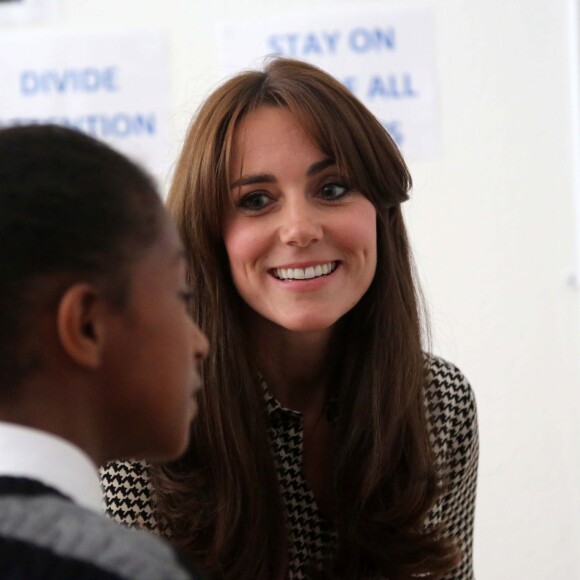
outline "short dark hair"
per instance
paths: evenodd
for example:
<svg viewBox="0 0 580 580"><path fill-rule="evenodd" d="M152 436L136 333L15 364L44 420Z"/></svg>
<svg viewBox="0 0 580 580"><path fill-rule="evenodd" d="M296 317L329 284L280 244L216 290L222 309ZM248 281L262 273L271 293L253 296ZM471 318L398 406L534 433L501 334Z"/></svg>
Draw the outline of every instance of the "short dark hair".
<svg viewBox="0 0 580 580"><path fill-rule="evenodd" d="M128 290L128 266L157 239L161 226L161 202L151 178L135 164L103 143L77 131L54 125L32 125L0 129L0 393L10 386L16 384L33 364L22 351L27 329L26 317L30 310L32 295L38 295L56 279L61 279L68 284L83 280L99 285L114 305L123 307Z"/></svg>

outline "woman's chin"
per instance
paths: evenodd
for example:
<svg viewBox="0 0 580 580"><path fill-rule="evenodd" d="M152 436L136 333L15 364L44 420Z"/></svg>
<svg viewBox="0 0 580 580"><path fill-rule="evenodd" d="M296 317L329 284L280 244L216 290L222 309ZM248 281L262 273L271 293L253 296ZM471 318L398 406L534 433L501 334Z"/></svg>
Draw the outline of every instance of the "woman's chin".
<svg viewBox="0 0 580 580"><path fill-rule="evenodd" d="M277 323L281 327L290 332L303 333L322 333L331 331L337 321L335 318L310 315L312 316L304 316L288 318Z"/></svg>

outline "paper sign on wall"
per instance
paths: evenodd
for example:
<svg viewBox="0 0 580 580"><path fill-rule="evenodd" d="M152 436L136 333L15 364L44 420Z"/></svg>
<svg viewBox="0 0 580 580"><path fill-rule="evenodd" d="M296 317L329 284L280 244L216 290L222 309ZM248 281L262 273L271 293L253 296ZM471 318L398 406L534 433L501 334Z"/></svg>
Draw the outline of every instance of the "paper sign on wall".
<svg viewBox="0 0 580 580"><path fill-rule="evenodd" d="M0 127L33 122L40 123L57 123L76 128L109 143L143 164L150 172L163 177L169 165L168 132L169 127L167 45L165 36L158 32L102 33L31 33L27 32L4 34L0 37Z"/></svg>
<svg viewBox="0 0 580 580"><path fill-rule="evenodd" d="M5 23L24 23L45 21L56 18L59 14L61 10L61 0L0 0L0 24Z"/></svg>
<svg viewBox="0 0 580 580"><path fill-rule="evenodd" d="M230 22L221 24L218 30L224 72L229 75L240 70L260 67L267 55L280 55L308 61L324 69L346 85L380 120L400 146L407 158L424 159L436 156L440 150L440 142L435 64L434 18L431 9L423 7L375 8L359 8L345 13L344 5L339 13L333 9L322 12L306 12L281 18L255 18L247 22Z"/></svg>

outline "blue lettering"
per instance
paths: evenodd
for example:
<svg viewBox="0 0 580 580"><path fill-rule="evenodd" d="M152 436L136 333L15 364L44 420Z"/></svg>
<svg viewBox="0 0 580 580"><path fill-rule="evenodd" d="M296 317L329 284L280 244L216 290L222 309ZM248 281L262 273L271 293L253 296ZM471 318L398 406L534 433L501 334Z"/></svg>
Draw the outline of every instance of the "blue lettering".
<svg viewBox="0 0 580 580"><path fill-rule="evenodd" d="M367 97L371 99L378 97L389 99L397 99L414 98L418 96L412 84L412 79L410 73L405 73L400 76L394 75L389 75L382 77L378 75L371 77L368 88Z"/></svg>
<svg viewBox="0 0 580 580"><path fill-rule="evenodd" d="M108 120L109 122L107 127L108 133L115 137L126 137L130 133L131 129L130 119L127 115L123 114L118 114Z"/></svg>
<svg viewBox="0 0 580 580"><path fill-rule="evenodd" d="M50 92L50 85L53 84L56 90L56 92L63 93L66 91L68 82L68 77L70 77L70 73L66 73L62 78L59 78L58 74L53 72L49 72L43 79L43 88L44 92ZM74 77L73 82L74 84Z"/></svg>
<svg viewBox="0 0 580 580"><path fill-rule="evenodd" d="M107 67L103 72L102 80L103 82L103 86L107 91L112 92L118 92L119 90L118 79L117 75L118 71L117 67Z"/></svg>
<svg viewBox="0 0 580 580"><path fill-rule="evenodd" d="M407 73L402 74L403 88L403 92L404 96L411 98L419 96L417 92L413 87L411 74Z"/></svg>
<svg viewBox="0 0 580 580"><path fill-rule="evenodd" d="M271 50L271 53L278 56L284 56L284 51L282 46L279 42L280 38L276 35L268 37L267 43Z"/></svg>
<svg viewBox="0 0 580 580"><path fill-rule="evenodd" d="M369 84L368 98L375 98L376 96L385 97L389 96L388 92L383 80L380 76L373 76Z"/></svg>
<svg viewBox="0 0 580 580"><path fill-rule="evenodd" d="M97 92L101 86L100 77L99 71L93 68L88 68L81 72L80 78L78 78L84 86L85 92Z"/></svg>
<svg viewBox="0 0 580 580"><path fill-rule="evenodd" d="M376 42L377 48L384 47L390 50L394 50L396 48L395 43L395 31L392 27L386 30L378 29L373 30L375 40Z"/></svg>
<svg viewBox="0 0 580 580"><path fill-rule="evenodd" d="M322 49L315 35L311 33L307 35L304 42L303 51L303 55L308 55L312 53L322 54Z"/></svg>
<svg viewBox="0 0 580 580"><path fill-rule="evenodd" d="M20 76L20 90L23 95L31 95L35 93L38 89L38 81L37 77L35 73L31 71L23 71Z"/></svg>
<svg viewBox="0 0 580 580"><path fill-rule="evenodd" d="M23 71L20 76L20 90L22 94L28 96L40 94L59 94L79 92L93 93L100 92L115 92L119 90L117 71L117 67L106 67L100 70L92 66L80 69L66 69L62 71L53 70L39 71Z"/></svg>
<svg viewBox="0 0 580 580"><path fill-rule="evenodd" d="M349 43L352 49L356 52L367 52L368 48L368 39L367 30L359 28L351 31L349 38Z"/></svg>
<svg viewBox="0 0 580 580"><path fill-rule="evenodd" d="M153 136L156 132L156 119L155 115L143 116L145 115L136 115L134 121L135 133L139 134L146 133Z"/></svg>
<svg viewBox="0 0 580 580"><path fill-rule="evenodd" d="M110 116L98 114L89 114L76 117L68 117L54 116L42 118L13 118L4 120L0 119L0 127L27 124L59 124L87 133L99 138L113 138L122 139L132 137L145 137L155 135L157 130L157 120L154 113L125 113L121 112Z"/></svg>
<svg viewBox="0 0 580 580"><path fill-rule="evenodd" d="M267 38L267 44L271 53L281 56L290 56L295 57L300 56L317 55L321 55L326 52L335 54L337 50L340 32L336 31L332 32L322 31L321 33L309 32L302 35L295 33L290 33L278 35L272 35Z"/></svg>
<svg viewBox="0 0 580 580"><path fill-rule="evenodd" d="M156 134L156 117L152 114L147 115L141 114L137 114L133 116L125 113L120 113L110 117L101 117L102 133L104 137L125 138L131 136L152 135Z"/></svg>
<svg viewBox="0 0 580 580"><path fill-rule="evenodd" d="M340 32L336 31L333 33L323 32L322 35L327 45L329 52L335 54L336 52L338 41L340 36Z"/></svg>
<svg viewBox="0 0 580 580"><path fill-rule="evenodd" d="M95 115L88 115L84 118L86 126L82 128L92 135L98 138L99 134L98 128L99 126L99 117Z"/></svg>
<svg viewBox="0 0 580 580"><path fill-rule="evenodd" d="M395 49L395 30L392 28L386 30L378 29L371 30L360 27L352 30L349 35L349 45L354 52L359 53L366 53L370 51L378 52L384 48L391 50Z"/></svg>
<svg viewBox="0 0 580 580"><path fill-rule="evenodd" d="M298 35L296 34L289 34L287 35L288 47L288 54L292 56L296 56L297 52L297 47Z"/></svg>

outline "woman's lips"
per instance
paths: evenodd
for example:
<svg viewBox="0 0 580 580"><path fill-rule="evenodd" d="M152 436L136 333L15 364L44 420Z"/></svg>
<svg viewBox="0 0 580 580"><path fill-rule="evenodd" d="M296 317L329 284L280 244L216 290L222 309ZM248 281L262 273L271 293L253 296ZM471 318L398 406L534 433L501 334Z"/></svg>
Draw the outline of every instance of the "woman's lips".
<svg viewBox="0 0 580 580"><path fill-rule="evenodd" d="M335 271L340 262L336 261L328 261L301 267L290 267L274 268L270 269L270 273L276 278L283 281L310 280L329 275L330 274Z"/></svg>

